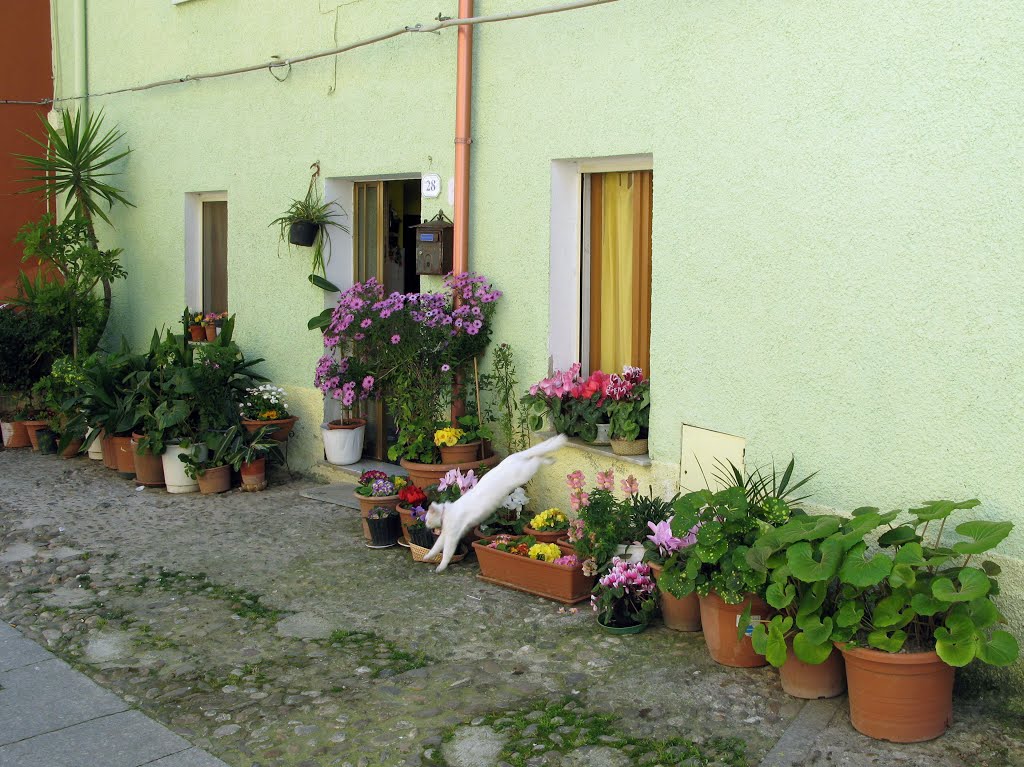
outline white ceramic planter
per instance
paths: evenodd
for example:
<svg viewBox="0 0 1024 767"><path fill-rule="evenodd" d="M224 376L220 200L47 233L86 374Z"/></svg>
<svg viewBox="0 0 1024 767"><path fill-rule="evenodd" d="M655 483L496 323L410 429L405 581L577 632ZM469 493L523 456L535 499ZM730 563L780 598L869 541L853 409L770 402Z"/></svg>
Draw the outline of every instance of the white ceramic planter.
<svg viewBox="0 0 1024 767"><path fill-rule="evenodd" d="M361 458L365 426L361 426L351 429L329 429L326 423L321 425L321 431L324 444L326 460L331 464L340 465L348 465L358 462Z"/></svg>
<svg viewBox="0 0 1024 767"><path fill-rule="evenodd" d="M176 444L168 444L165 451L161 456L163 467L166 488L169 493L186 493L197 492L199 488L197 480L188 477L185 472L185 465L179 458L180 454L190 453L199 460L205 460L208 455L208 449L205 444L194 444L188 448L184 448Z"/></svg>
<svg viewBox="0 0 1024 767"><path fill-rule="evenodd" d="M102 446L100 437L98 436L90 445L87 453L89 458L95 460L102 460L103 456ZM96 430L89 426L87 433L87 438Z"/></svg>
<svg viewBox="0 0 1024 767"><path fill-rule="evenodd" d="M0 435L2 438L3 444L6 445L11 441L14 433L14 426L12 422L0 421Z"/></svg>
<svg viewBox="0 0 1024 767"><path fill-rule="evenodd" d="M600 445L611 445L610 430L610 423L596 423L597 431L597 435L591 444Z"/></svg>
<svg viewBox="0 0 1024 767"><path fill-rule="evenodd" d="M619 545L614 555L625 561L632 563L638 563L642 561L645 551L644 547L639 544L631 544L627 545Z"/></svg>

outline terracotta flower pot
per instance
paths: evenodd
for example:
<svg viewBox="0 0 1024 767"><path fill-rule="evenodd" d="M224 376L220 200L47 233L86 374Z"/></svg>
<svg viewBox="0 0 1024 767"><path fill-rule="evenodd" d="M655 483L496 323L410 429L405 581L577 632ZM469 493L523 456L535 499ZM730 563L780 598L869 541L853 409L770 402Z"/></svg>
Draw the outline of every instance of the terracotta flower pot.
<svg viewBox="0 0 1024 767"><path fill-rule="evenodd" d="M231 487L231 467L226 465L216 467L207 469L197 476L199 487L200 494L216 494L228 491Z"/></svg>
<svg viewBox="0 0 1024 767"><path fill-rule="evenodd" d="M595 576L584 576L582 566L571 567L520 556L488 547L492 538L484 538L472 544L480 566L480 579L491 583L534 594L568 604L573 604L588 599L596 580ZM573 554L567 547L559 546L564 554Z"/></svg>
<svg viewBox="0 0 1024 767"><path fill-rule="evenodd" d="M28 434L24 421L2 422L2 434L4 447L10 449L30 447L31 443Z"/></svg>
<svg viewBox="0 0 1024 767"><path fill-rule="evenodd" d="M476 469L482 465L489 468L499 464L500 456L492 455L486 459L457 464L453 463L427 464L414 462L403 459L400 464L408 473L410 482L423 489L440 481L448 471L458 468L465 473L472 469Z"/></svg>
<svg viewBox="0 0 1024 767"><path fill-rule="evenodd" d="M364 538L369 542L372 538L367 521L370 510L377 506L382 506L394 509L397 509L400 500L398 495L385 496L381 497L365 496L354 494L360 505L360 514L362 519L362 523Z"/></svg>
<svg viewBox="0 0 1024 767"><path fill-rule="evenodd" d="M365 419L357 418L344 419L346 420L336 419L327 423L328 430L351 430L366 426L367 422Z"/></svg>
<svg viewBox="0 0 1024 767"><path fill-rule="evenodd" d="M206 340L211 342L216 340L217 334L217 330L216 326L212 324L208 324L203 326L204 331Z"/></svg>
<svg viewBox="0 0 1024 767"><path fill-rule="evenodd" d="M189 325L189 332L191 340L195 342L201 341L205 339L205 332L203 326L198 324Z"/></svg>
<svg viewBox="0 0 1024 767"><path fill-rule="evenodd" d="M403 505L399 504L395 507L399 511L402 538L406 543L410 543L410 537L408 527L415 521L413 516L412 509Z"/></svg>
<svg viewBox="0 0 1024 767"><path fill-rule="evenodd" d="M556 543L567 535L567 530L545 531L538 531L533 529L526 525L523 530L523 534L534 537L538 543Z"/></svg>
<svg viewBox="0 0 1024 767"><path fill-rule="evenodd" d="M117 460L115 444L112 437L108 436L103 432L100 437L103 455L103 461L105 468L112 470L117 470Z"/></svg>
<svg viewBox="0 0 1024 767"><path fill-rule="evenodd" d="M792 649L791 643L787 643L787 658L785 663L779 667L781 685L786 693L794 697L805 699L831 698L839 695L846 690L845 666L841 652L835 648L824 663L815 665L806 663L797 658Z"/></svg>
<svg viewBox="0 0 1024 767"><path fill-rule="evenodd" d="M109 438L115 463L115 467L121 477L128 478L135 476L135 464L134 460L135 452L134 447L130 436L116 436Z"/></svg>
<svg viewBox="0 0 1024 767"><path fill-rule="evenodd" d="M870 737L901 743L925 741L941 736L952 722L952 693L955 669L942 661L935 652L915 653L890 653L864 648L855 648L839 645L846 662L851 724L860 732Z"/></svg>
<svg viewBox="0 0 1024 767"><path fill-rule="evenodd" d="M61 458L66 459L72 458L78 455L84 442L81 438L75 438L60 453Z"/></svg>
<svg viewBox="0 0 1024 767"><path fill-rule="evenodd" d="M734 667L757 667L766 665L768 660L754 651L750 637L751 628L741 641L737 640L738 620L748 604L751 604L751 621L768 619L774 611L760 598L752 594L747 595L743 602L735 605L726 604L713 590L707 597L699 597L701 623L706 643L713 660L719 664Z"/></svg>
<svg viewBox="0 0 1024 767"><path fill-rule="evenodd" d="M299 417L292 416L284 419L264 420L260 420L242 419L242 425L250 433L255 433L264 426L271 425L278 427L277 430L269 434L270 438L276 441L283 442L287 439Z"/></svg>
<svg viewBox="0 0 1024 767"><path fill-rule="evenodd" d="M695 592L681 599L677 598L666 592L659 589L662 619L666 627L672 630L690 632L701 631L700 605L698 597ZM655 563L649 563L656 579L664 567Z"/></svg>
<svg viewBox="0 0 1024 767"><path fill-rule="evenodd" d="M37 431L47 427L47 421L31 420L27 420L22 422L26 431L33 451L39 452L39 445Z"/></svg>
<svg viewBox="0 0 1024 767"><path fill-rule="evenodd" d="M481 439L474 442L465 444L458 444L450 447L441 445L440 450L442 458L442 463L452 463L456 464L465 463L476 461L481 459Z"/></svg>
<svg viewBox="0 0 1024 767"><path fill-rule="evenodd" d="M161 487L165 484L162 459L160 455L155 455L149 450L139 453L138 448L138 443L145 435L133 434L131 442L134 458L136 481L143 486Z"/></svg>
<svg viewBox="0 0 1024 767"><path fill-rule="evenodd" d="M243 489L260 490L265 489L267 484L266 479L266 458L260 458L250 463L242 463L240 466L240 472Z"/></svg>

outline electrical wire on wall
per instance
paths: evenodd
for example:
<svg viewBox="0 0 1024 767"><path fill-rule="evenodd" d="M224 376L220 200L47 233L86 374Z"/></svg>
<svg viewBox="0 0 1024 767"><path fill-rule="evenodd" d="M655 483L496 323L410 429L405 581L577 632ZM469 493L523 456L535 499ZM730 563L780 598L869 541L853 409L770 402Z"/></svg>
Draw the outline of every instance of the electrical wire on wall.
<svg viewBox="0 0 1024 767"><path fill-rule="evenodd" d="M618 1L614 0L574 0L569 2L527 10L507 12L468 18L448 18L440 15L431 23L406 26L352 43L319 52L286 58L274 57L271 61L227 70L196 74L188 74L180 77L93 93L34 101L0 99L0 105L12 104L53 105L87 99L142 91L185 83L240 75L266 69L279 80L283 81L293 65L341 54L411 33L438 32L446 28L500 22L570 11ZM277 77L276 69L284 69L285 77ZM342 3L339 7L352 3Z"/></svg>

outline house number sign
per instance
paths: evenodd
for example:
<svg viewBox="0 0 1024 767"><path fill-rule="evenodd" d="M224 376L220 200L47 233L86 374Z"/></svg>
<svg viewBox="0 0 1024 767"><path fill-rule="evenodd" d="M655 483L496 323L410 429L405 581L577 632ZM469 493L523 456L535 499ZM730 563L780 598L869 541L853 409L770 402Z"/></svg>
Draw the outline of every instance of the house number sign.
<svg viewBox="0 0 1024 767"><path fill-rule="evenodd" d="M441 179L439 175L435 173L424 174L421 180L421 194L423 198L436 198L440 196L441 192Z"/></svg>

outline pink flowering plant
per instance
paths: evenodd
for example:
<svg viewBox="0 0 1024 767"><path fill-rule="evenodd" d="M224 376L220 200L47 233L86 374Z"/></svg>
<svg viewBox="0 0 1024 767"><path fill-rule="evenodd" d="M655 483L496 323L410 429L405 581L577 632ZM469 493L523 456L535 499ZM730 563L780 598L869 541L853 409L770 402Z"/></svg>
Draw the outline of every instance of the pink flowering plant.
<svg viewBox="0 0 1024 767"><path fill-rule="evenodd" d="M575 363L566 371L557 371L551 376L531 386L522 401L527 410L530 428L535 431L542 429L544 417L550 413L555 430L570 436L578 436L587 441L593 441L597 435L597 424L609 421L607 407L609 403L608 392L611 376L599 370L594 372L587 378L582 377L580 363Z"/></svg>
<svg viewBox="0 0 1024 767"><path fill-rule="evenodd" d="M618 546L631 541L632 526L629 499L636 491L636 479L632 478L622 481L621 488L627 497L626 501L617 499L614 494L615 482L613 469L598 472L596 486L587 490L585 474L579 469L567 475L567 482L570 492L570 507L577 515L577 519L570 522L567 537L574 546L587 574L594 574L604 568L612 558Z"/></svg>
<svg viewBox="0 0 1024 767"><path fill-rule="evenodd" d="M620 628L631 627L648 623L656 607L656 586L650 566L644 563L631 563L616 557L612 560L610 569L599 579L592 592L591 603L599 622L604 626Z"/></svg>
<svg viewBox="0 0 1024 767"><path fill-rule="evenodd" d="M392 293L385 297L383 286L373 277L342 292L323 333L326 353L319 360L313 382L326 396L341 401L343 408L352 408L358 401L370 398L383 398L399 429L398 442L388 450L391 460L402 458L424 462L437 462L440 453L433 441L433 427L459 373L486 349L491 333L491 321L500 295L481 274L448 274L443 293Z"/></svg>
<svg viewBox="0 0 1024 767"><path fill-rule="evenodd" d="M606 407L611 425L610 432L612 438L631 441L638 439L649 428L650 408L650 384L639 367L625 366L621 375L612 373L606 391L609 401Z"/></svg>

